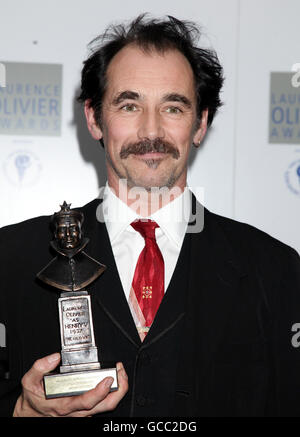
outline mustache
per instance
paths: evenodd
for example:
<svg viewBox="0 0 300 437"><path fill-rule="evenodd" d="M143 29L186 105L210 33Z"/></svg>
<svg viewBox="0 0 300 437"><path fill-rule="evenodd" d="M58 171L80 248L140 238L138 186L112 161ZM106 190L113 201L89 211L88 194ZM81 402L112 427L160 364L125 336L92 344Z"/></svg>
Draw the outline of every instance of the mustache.
<svg viewBox="0 0 300 437"><path fill-rule="evenodd" d="M159 153L168 153L172 155L174 159L178 159L180 157L180 153L178 149L174 145L167 141L165 141L159 138L155 138L157 139L151 140L147 139L139 141L140 142L130 143L126 146L122 146L120 153L120 159L126 159L130 154L141 155L148 153L158 152Z"/></svg>

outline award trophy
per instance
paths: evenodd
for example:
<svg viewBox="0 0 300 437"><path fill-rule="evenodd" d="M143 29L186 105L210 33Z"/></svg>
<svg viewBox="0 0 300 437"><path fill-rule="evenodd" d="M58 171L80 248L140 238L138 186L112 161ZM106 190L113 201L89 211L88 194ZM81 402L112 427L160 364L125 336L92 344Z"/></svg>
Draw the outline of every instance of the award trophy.
<svg viewBox="0 0 300 437"><path fill-rule="evenodd" d="M62 360L59 373L51 373L44 376L45 399L77 395L85 392L95 387L100 381L109 376L114 378L110 391L117 390L118 385L116 368L102 369L98 359L98 352L95 343L91 307L90 295L83 289L102 274L106 267L86 254L83 250L90 240L83 237L81 227L84 218L81 212L70 209L70 205L64 202L59 212L54 214L52 220L54 227L54 240L49 243L57 253L56 257L41 271L36 275L40 280L62 291L58 300L59 316L62 349L61 354Z"/></svg>

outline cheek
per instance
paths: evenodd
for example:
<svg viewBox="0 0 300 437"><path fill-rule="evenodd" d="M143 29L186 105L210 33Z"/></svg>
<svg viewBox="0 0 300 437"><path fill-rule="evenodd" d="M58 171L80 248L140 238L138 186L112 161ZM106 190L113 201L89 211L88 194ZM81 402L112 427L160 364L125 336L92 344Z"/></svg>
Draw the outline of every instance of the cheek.
<svg viewBox="0 0 300 437"><path fill-rule="evenodd" d="M107 146L114 145L114 149L116 148L118 149L125 143L136 139L137 129L133 120L124 119L112 116L105 124L103 131L103 137L104 141Z"/></svg>
<svg viewBox="0 0 300 437"><path fill-rule="evenodd" d="M189 148L189 147L192 142L193 135L192 131L192 127L190 123L182 122L178 121L180 122L170 124L169 122L168 129L167 131L174 144L179 148L184 150Z"/></svg>

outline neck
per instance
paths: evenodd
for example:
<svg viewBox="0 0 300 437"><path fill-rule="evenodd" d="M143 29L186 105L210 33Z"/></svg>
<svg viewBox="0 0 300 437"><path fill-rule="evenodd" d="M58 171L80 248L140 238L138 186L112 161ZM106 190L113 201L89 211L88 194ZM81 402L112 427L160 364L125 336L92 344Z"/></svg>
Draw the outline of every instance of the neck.
<svg viewBox="0 0 300 437"><path fill-rule="evenodd" d="M126 179L119 179L118 184L111 185L109 180L108 184L114 191L117 197L118 197L140 216L145 217L151 216L153 214L158 210L166 205L182 194L186 185L176 185L171 188L165 187L157 188L159 187L152 187L149 191L141 187L128 187Z"/></svg>

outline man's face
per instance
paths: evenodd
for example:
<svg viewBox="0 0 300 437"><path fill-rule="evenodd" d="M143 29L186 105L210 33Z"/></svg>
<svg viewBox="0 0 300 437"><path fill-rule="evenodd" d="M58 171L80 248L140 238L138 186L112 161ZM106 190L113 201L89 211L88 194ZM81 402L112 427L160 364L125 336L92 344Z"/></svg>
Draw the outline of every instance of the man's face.
<svg viewBox="0 0 300 437"><path fill-rule="evenodd" d="M59 246L63 249L72 249L78 246L81 240L81 231L79 222L72 218L67 221L63 220L59 220L57 224L56 233L56 237L58 241Z"/></svg>
<svg viewBox="0 0 300 437"><path fill-rule="evenodd" d="M135 46L127 46L114 57L109 65L107 72L107 88L103 100L102 109L101 128L95 123L93 110L86 105L85 108L89 129L95 139L103 138L106 154L108 181L109 185L117 190L119 179L126 179L129 187L142 187L148 190L152 187L169 187L178 186L183 189L186 184L187 166L190 147L193 142L199 143L205 133L207 112L202 116L201 129L197 122L196 111L196 99L193 72L187 59L177 50L171 50L161 53L154 51L146 53Z"/></svg>

